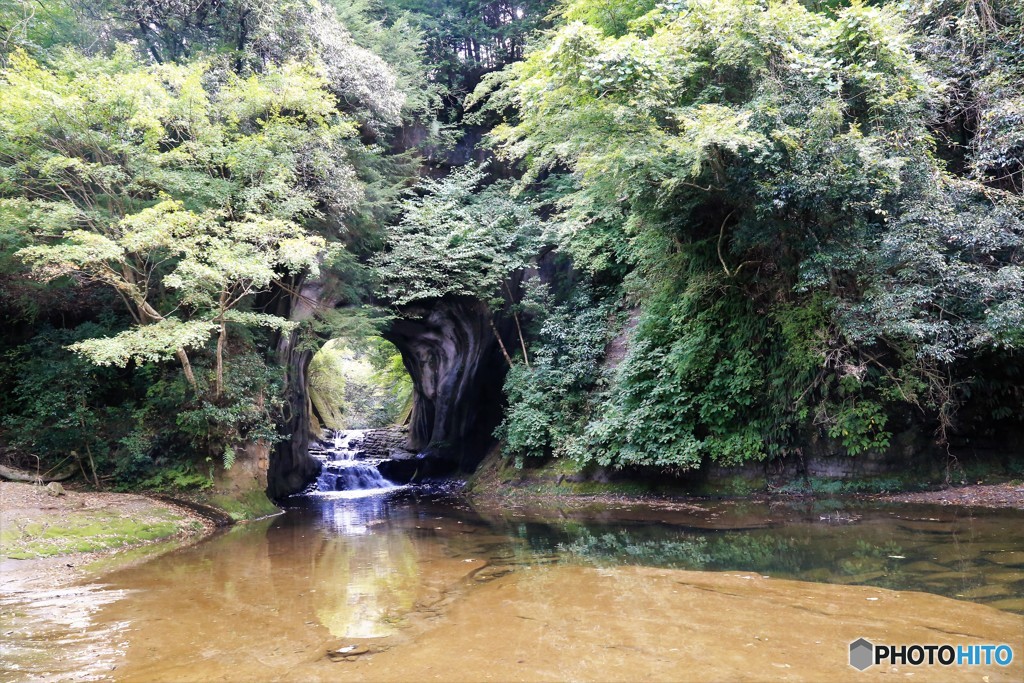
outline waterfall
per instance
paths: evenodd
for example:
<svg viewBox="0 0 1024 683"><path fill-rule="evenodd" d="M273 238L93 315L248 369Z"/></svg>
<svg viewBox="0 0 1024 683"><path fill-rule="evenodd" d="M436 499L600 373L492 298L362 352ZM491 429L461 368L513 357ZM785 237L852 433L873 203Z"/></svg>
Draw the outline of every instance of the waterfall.
<svg viewBox="0 0 1024 683"><path fill-rule="evenodd" d="M325 435L324 442L332 445L327 447L310 447L310 453L322 462L322 468L317 480L314 493L345 492L349 496L369 495L397 488L396 484L384 478L377 469L378 459L362 457L359 449L367 430L337 430Z"/></svg>

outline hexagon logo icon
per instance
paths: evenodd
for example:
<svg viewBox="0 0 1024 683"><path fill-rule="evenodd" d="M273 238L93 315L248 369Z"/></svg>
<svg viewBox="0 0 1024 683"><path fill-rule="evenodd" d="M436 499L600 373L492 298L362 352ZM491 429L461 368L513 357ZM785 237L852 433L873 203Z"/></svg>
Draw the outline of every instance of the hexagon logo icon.
<svg viewBox="0 0 1024 683"><path fill-rule="evenodd" d="M864 638L860 638L850 643L849 664L860 671L863 671L873 664L873 644Z"/></svg>

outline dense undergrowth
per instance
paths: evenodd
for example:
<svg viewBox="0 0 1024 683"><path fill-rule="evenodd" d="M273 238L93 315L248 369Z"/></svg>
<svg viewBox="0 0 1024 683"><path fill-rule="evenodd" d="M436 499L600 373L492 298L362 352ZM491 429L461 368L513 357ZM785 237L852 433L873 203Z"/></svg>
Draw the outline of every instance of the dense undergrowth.
<svg viewBox="0 0 1024 683"><path fill-rule="evenodd" d="M1020 377L1024 290L1020 120L1006 113L1020 103L1020 8L1009 3L976 5L941 3L813 8L798 4L737 1L645 6L611 24L587 2L572 3L568 21L522 62L509 67L477 92L487 105L511 113L491 137L499 154L522 161L525 192L549 187L561 248L598 282L619 284L604 305L639 306L639 321L629 335L629 353L614 371L590 368L558 374L576 364L574 340L593 348L594 323L556 310L541 314L533 354L547 363L513 371L507 385L511 408L502 430L509 454L521 456L571 455L580 464L692 469L707 461L727 465L800 452L812 440L829 439L834 452L851 456L886 449L897 431L911 429L943 448L958 434L1007 434L1019 429L1023 395L1007 383ZM948 128L954 124L989 132L952 141ZM557 401L529 400L556 388Z"/></svg>

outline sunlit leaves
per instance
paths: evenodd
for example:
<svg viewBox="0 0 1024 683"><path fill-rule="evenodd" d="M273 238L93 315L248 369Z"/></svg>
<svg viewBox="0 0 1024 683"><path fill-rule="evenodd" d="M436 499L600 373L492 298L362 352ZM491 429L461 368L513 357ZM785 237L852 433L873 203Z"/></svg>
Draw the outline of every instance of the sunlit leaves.
<svg viewBox="0 0 1024 683"><path fill-rule="evenodd" d="M141 363L165 361L174 357L178 349L204 345L217 326L207 321L182 321L176 318L168 318L153 324L135 328L111 337L89 339L72 344L69 348L97 365L123 367L132 361Z"/></svg>
<svg viewBox="0 0 1024 683"><path fill-rule="evenodd" d="M264 327L277 330L284 332L289 332L295 329L298 323L278 316L247 311L232 310L225 313L225 318L229 321L241 324L247 327Z"/></svg>
<svg viewBox="0 0 1024 683"><path fill-rule="evenodd" d="M84 341L73 348L101 365L157 361L207 341L212 323L229 321L227 313L250 304L252 297L286 275L317 274L327 241L308 232L299 221L359 196L355 175L336 171L344 162L330 156L354 128L336 113L336 100L311 68L289 63L245 80L230 76L220 84L205 64L142 67L121 51L113 60L65 58L52 72L17 54L0 81L0 94L7 105L0 117L0 155L11 167L2 177L3 213L37 242L17 253L40 280L65 275L109 285L119 293L140 326L112 338ZM237 324L288 328L279 318L239 313L229 319Z"/></svg>
<svg viewBox="0 0 1024 683"><path fill-rule="evenodd" d="M47 279L78 272L86 272L102 278L105 272L109 270L109 264L115 264L124 258L124 250L120 245L103 235L80 230L73 230L64 234L62 243L39 245L26 248L18 252L18 256L33 267L36 273L43 278Z"/></svg>

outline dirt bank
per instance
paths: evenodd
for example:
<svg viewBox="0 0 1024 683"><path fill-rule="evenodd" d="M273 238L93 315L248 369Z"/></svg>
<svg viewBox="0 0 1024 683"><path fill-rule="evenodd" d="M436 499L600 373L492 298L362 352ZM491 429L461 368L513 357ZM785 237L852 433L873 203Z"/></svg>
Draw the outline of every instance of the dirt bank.
<svg viewBox="0 0 1024 683"><path fill-rule="evenodd" d="M1005 483L1001 484L982 484L956 487L934 491L883 495L876 498L888 502L923 503L958 506L1000 508L1024 509L1024 483Z"/></svg>
<svg viewBox="0 0 1024 683"><path fill-rule="evenodd" d="M0 482L0 562L2 566L1 590L39 586L53 587L96 576L117 566L145 559L173 547L202 538L213 530L214 524L193 510L169 502L134 494L66 490L63 495L53 495L44 487L24 483Z"/></svg>

